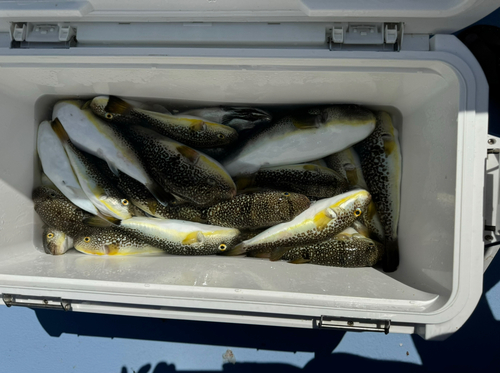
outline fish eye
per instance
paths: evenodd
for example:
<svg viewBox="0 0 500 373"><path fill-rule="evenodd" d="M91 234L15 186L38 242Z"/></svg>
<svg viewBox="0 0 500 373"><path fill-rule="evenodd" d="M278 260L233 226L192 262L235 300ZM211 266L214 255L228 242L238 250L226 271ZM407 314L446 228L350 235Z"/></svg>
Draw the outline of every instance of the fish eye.
<svg viewBox="0 0 500 373"><path fill-rule="evenodd" d="M55 198L56 196L57 195L53 192L51 192L49 193L50 197Z"/></svg>
<svg viewBox="0 0 500 373"><path fill-rule="evenodd" d="M219 139L223 139L226 137L224 135L219 133L217 136Z"/></svg>
<svg viewBox="0 0 500 373"><path fill-rule="evenodd" d="M90 237L86 237L84 238L84 242L86 242L86 243L90 242L91 238L90 240Z"/></svg>
<svg viewBox="0 0 500 373"><path fill-rule="evenodd" d="M358 208L354 211L354 215L357 217L358 217L362 214L362 210L359 208Z"/></svg>
<svg viewBox="0 0 500 373"><path fill-rule="evenodd" d="M283 192L283 196L287 196L286 197L290 196L290 193L288 192Z"/></svg>
<svg viewBox="0 0 500 373"><path fill-rule="evenodd" d="M127 206L129 203L130 202L126 199L122 199L121 202L124 206Z"/></svg>
<svg viewBox="0 0 500 373"><path fill-rule="evenodd" d="M374 246L376 245L372 242L368 243L368 246Z"/></svg>
<svg viewBox="0 0 500 373"><path fill-rule="evenodd" d="M50 239L54 237L54 234L52 233L48 233L47 236L48 239Z"/></svg>
<svg viewBox="0 0 500 373"><path fill-rule="evenodd" d="M227 249L227 245L225 244L220 244L218 248L219 248L220 251L225 251Z"/></svg>
<svg viewBox="0 0 500 373"><path fill-rule="evenodd" d="M113 118L113 114L109 113L106 113L105 117L107 118L105 119L112 119Z"/></svg>

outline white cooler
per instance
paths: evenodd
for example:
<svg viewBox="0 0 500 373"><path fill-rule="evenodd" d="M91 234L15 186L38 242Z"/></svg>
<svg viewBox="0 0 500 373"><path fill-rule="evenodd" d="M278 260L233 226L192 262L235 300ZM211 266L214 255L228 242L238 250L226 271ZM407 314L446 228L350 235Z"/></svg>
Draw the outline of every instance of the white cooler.
<svg viewBox="0 0 500 373"><path fill-rule="evenodd" d="M482 70L471 53L456 37L447 34L463 28L493 11L499 4L496 0L352 1L301 0L291 1L131 1L91 0L87 1L0 1L0 292L5 305L56 308L68 311L308 328L332 328L418 334L427 339L443 338L455 332L471 315L481 295L484 270L495 255L497 247L485 248L485 244L500 239L498 199L499 183L497 138L488 135L488 86ZM403 163L399 232L400 266L393 274L370 268L351 269L273 262L255 258L208 256L91 257L72 251L62 256L50 256L41 251L41 222L34 211L30 192L40 184L40 168L35 146L38 123L51 117L52 104L63 98L85 98L109 94L163 104L172 108L226 104L260 106L353 103L390 111L399 130Z"/></svg>

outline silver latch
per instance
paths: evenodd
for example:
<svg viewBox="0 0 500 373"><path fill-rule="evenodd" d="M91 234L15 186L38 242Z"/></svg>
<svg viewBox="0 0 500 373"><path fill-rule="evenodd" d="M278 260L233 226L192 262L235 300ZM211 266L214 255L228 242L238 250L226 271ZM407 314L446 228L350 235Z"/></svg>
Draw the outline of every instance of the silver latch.
<svg viewBox="0 0 500 373"><path fill-rule="evenodd" d="M485 251L484 270L486 270L499 249L500 233L500 138L492 135L488 135L488 142L485 174L484 197L484 229L483 234L485 246Z"/></svg>
<svg viewBox="0 0 500 373"><path fill-rule="evenodd" d="M11 37L13 41L15 41L20 42L25 40L27 31L27 24L12 24L10 29L11 31Z"/></svg>
<svg viewBox="0 0 500 373"><path fill-rule="evenodd" d="M389 51L400 50L403 33L403 24L391 23L359 23L344 22L340 23L334 23L329 38L329 46L330 50L385 50Z"/></svg>
<svg viewBox="0 0 500 373"><path fill-rule="evenodd" d="M344 329L351 330L368 331L383 332L388 335L390 327L391 323L390 320L378 320L364 319L342 318L338 318L326 316L322 315L319 321L319 328Z"/></svg>
<svg viewBox="0 0 500 373"><path fill-rule="evenodd" d="M2 294L2 299L7 307L18 306L34 308L55 309L61 309L65 311L71 311L71 305L69 301L60 298L48 297L40 297L24 296L9 294Z"/></svg>
<svg viewBox="0 0 500 373"><path fill-rule="evenodd" d="M11 24L11 32L12 48L68 48L75 45L76 29L70 25L62 23L34 23L29 22L25 23L19 23Z"/></svg>

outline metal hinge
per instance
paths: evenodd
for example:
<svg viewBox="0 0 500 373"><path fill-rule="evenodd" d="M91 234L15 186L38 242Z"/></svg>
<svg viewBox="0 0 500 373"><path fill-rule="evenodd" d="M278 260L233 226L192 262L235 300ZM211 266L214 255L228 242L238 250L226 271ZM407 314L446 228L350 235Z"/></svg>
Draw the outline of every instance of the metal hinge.
<svg viewBox="0 0 500 373"><path fill-rule="evenodd" d="M341 23L335 23L330 31L328 38L329 50L377 50L400 51L403 37L403 23L353 23L343 22Z"/></svg>
<svg viewBox="0 0 500 373"><path fill-rule="evenodd" d="M71 305L68 300L64 300L60 298L46 297L27 297L18 295L8 294L3 294L2 299L7 307L16 306L28 307L33 308L56 309L61 309L65 311L71 311Z"/></svg>
<svg viewBox="0 0 500 373"><path fill-rule="evenodd" d="M26 23L12 23L10 28L11 42L11 48L69 48L76 45L76 29L69 25L62 23L34 23L28 22Z"/></svg>
<svg viewBox="0 0 500 373"><path fill-rule="evenodd" d="M365 331L383 332L388 335L390 327L391 323L390 320L379 320L363 319L341 318L336 318L322 315L319 322L319 327L322 328L343 329Z"/></svg>

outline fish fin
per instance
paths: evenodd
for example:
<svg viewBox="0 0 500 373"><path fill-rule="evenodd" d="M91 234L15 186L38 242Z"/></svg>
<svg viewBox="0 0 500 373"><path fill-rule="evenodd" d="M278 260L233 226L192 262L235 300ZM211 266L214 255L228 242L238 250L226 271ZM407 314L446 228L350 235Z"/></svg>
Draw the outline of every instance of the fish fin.
<svg viewBox="0 0 500 373"><path fill-rule="evenodd" d="M86 110L90 108L90 103L91 105L92 100L89 100L87 101L82 105L80 109L82 110Z"/></svg>
<svg viewBox="0 0 500 373"><path fill-rule="evenodd" d="M198 243L202 243L204 241L204 237L202 233L200 231L196 231L188 234L184 240L182 242L183 245L189 245Z"/></svg>
<svg viewBox="0 0 500 373"><path fill-rule="evenodd" d="M205 131L207 127L206 123L205 122L200 120L192 124L190 127L192 130L197 132L201 131Z"/></svg>
<svg viewBox="0 0 500 373"><path fill-rule="evenodd" d="M314 121L308 121L292 120L293 125L297 128L300 129L316 129L320 127L319 124Z"/></svg>
<svg viewBox="0 0 500 373"><path fill-rule="evenodd" d="M149 200L147 204L150 213L155 214L157 210L158 206L158 205L157 201L153 200Z"/></svg>
<svg viewBox="0 0 500 373"><path fill-rule="evenodd" d="M188 159L191 163L196 164L200 156L200 154L195 150L185 145L182 145L177 147L177 149L181 155Z"/></svg>
<svg viewBox="0 0 500 373"><path fill-rule="evenodd" d="M249 257L264 258L268 258L270 257L270 253L268 252L253 252L251 251L247 253L248 258Z"/></svg>
<svg viewBox="0 0 500 373"><path fill-rule="evenodd" d="M318 213L314 217L313 221L317 229L320 231L324 229L332 219L331 214L330 216L330 211L322 211ZM329 210L333 210L331 209L326 209Z"/></svg>
<svg viewBox="0 0 500 373"><path fill-rule="evenodd" d="M108 159L105 159L106 162L109 168L115 176L119 177L120 175L120 173L116 165Z"/></svg>
<svg viewBox="0 0 500 373"><path fill-rule="evenodd" d="M62 142L67 142L69 141L69 137L66 131L61 123L58 118L56 118L51 122L51 126L53 130Z"/></svg>
<svg viewBox="0 0 500 373"><path fill-rule="evenodd" d="M271 261L275 261L280 260L285 253L290 250L290 247L278 247L273 249L272 249L269 257Z"/></svg>
<svg viewBox="0 0 500 373"><path fill-rule="evenodd" d="M243 254L247 251L243 243L240 243L233 248L227 251L220 253L221 255L230 256L242 255Z"/></svg>
<svg viewBox="0 0 500 373"><path fill-rule="evenodd" d="M254 181L254 177L253 177L250 175L245 175L235 178L235 182L237 190L242 190L247 188L253 185Z"/></svg>
<svg viewBox="0 0 500 373"><path fill-rule="evenodd" d="M109 95L108 102L104 110L109 113L116 114L126 115L130 113L133 109L132 105L121 99L116 96Z"/></svg>
<svg viewBox="0 0 500 373"><path fill-rule="evenodd" d="M299 257L292 260L288 261L288 263L297 264L301 264L308 263L312 260L311 259L307 259L302 257Z"/></svg>
<svg viewBox="0 0 500 373"><path fill-rule="evenodd" d="M101 214L98 215L100 216L96 216L88 217L83 219L83 223L88 226L93 227L99 227L101 228L108 227L121 224L121 220L115 218L109 217L107 217Z"/></svg>
<svg viewBox="0 0 500 373"><path fill-rule="evenodd" d="M153 111L164 114L171 115L173 114L167 109L163 106L159 104L153 104L151 107Z"/></svg>
<svg viewBox="0 0 500 373"><path fill-rule="evenodd" d="M172 199L172 195L163 189L158 183L154 182L150 182L146 184L146 187L151 193L162 205L167 206L168 206L169 201L173 200Z"/></svg>
<svg viewBox="0 0 500 373"><path fill-rule="evenodd" d="M303 169L307 171L318 172L319 172L319 167L317 165L311 164L305 164L304 166L303 164Z"/></svg>
<svg viewBox="0 0 500 373"><path fill-rule="evenodd" d="M333 237L337 240L345 240L350 238L350 236L346 234L340 233L338 234Z"/></svg>
<svg viewBox="0 0 500 373"><path fill-rule="evenodd" d="M399 247L397 241L386 241L384 245L385 247L385 254L383 260L383 268L384 272L395 272L399 264Z"/></svg>
<svg viewBox="0 0 500 373"><path fill-rule="evenodd" d="M104 245L104 247L106 251L106 255L117 255L120 249L119 245L115 244L110 244L108 245Z"/></svg>

